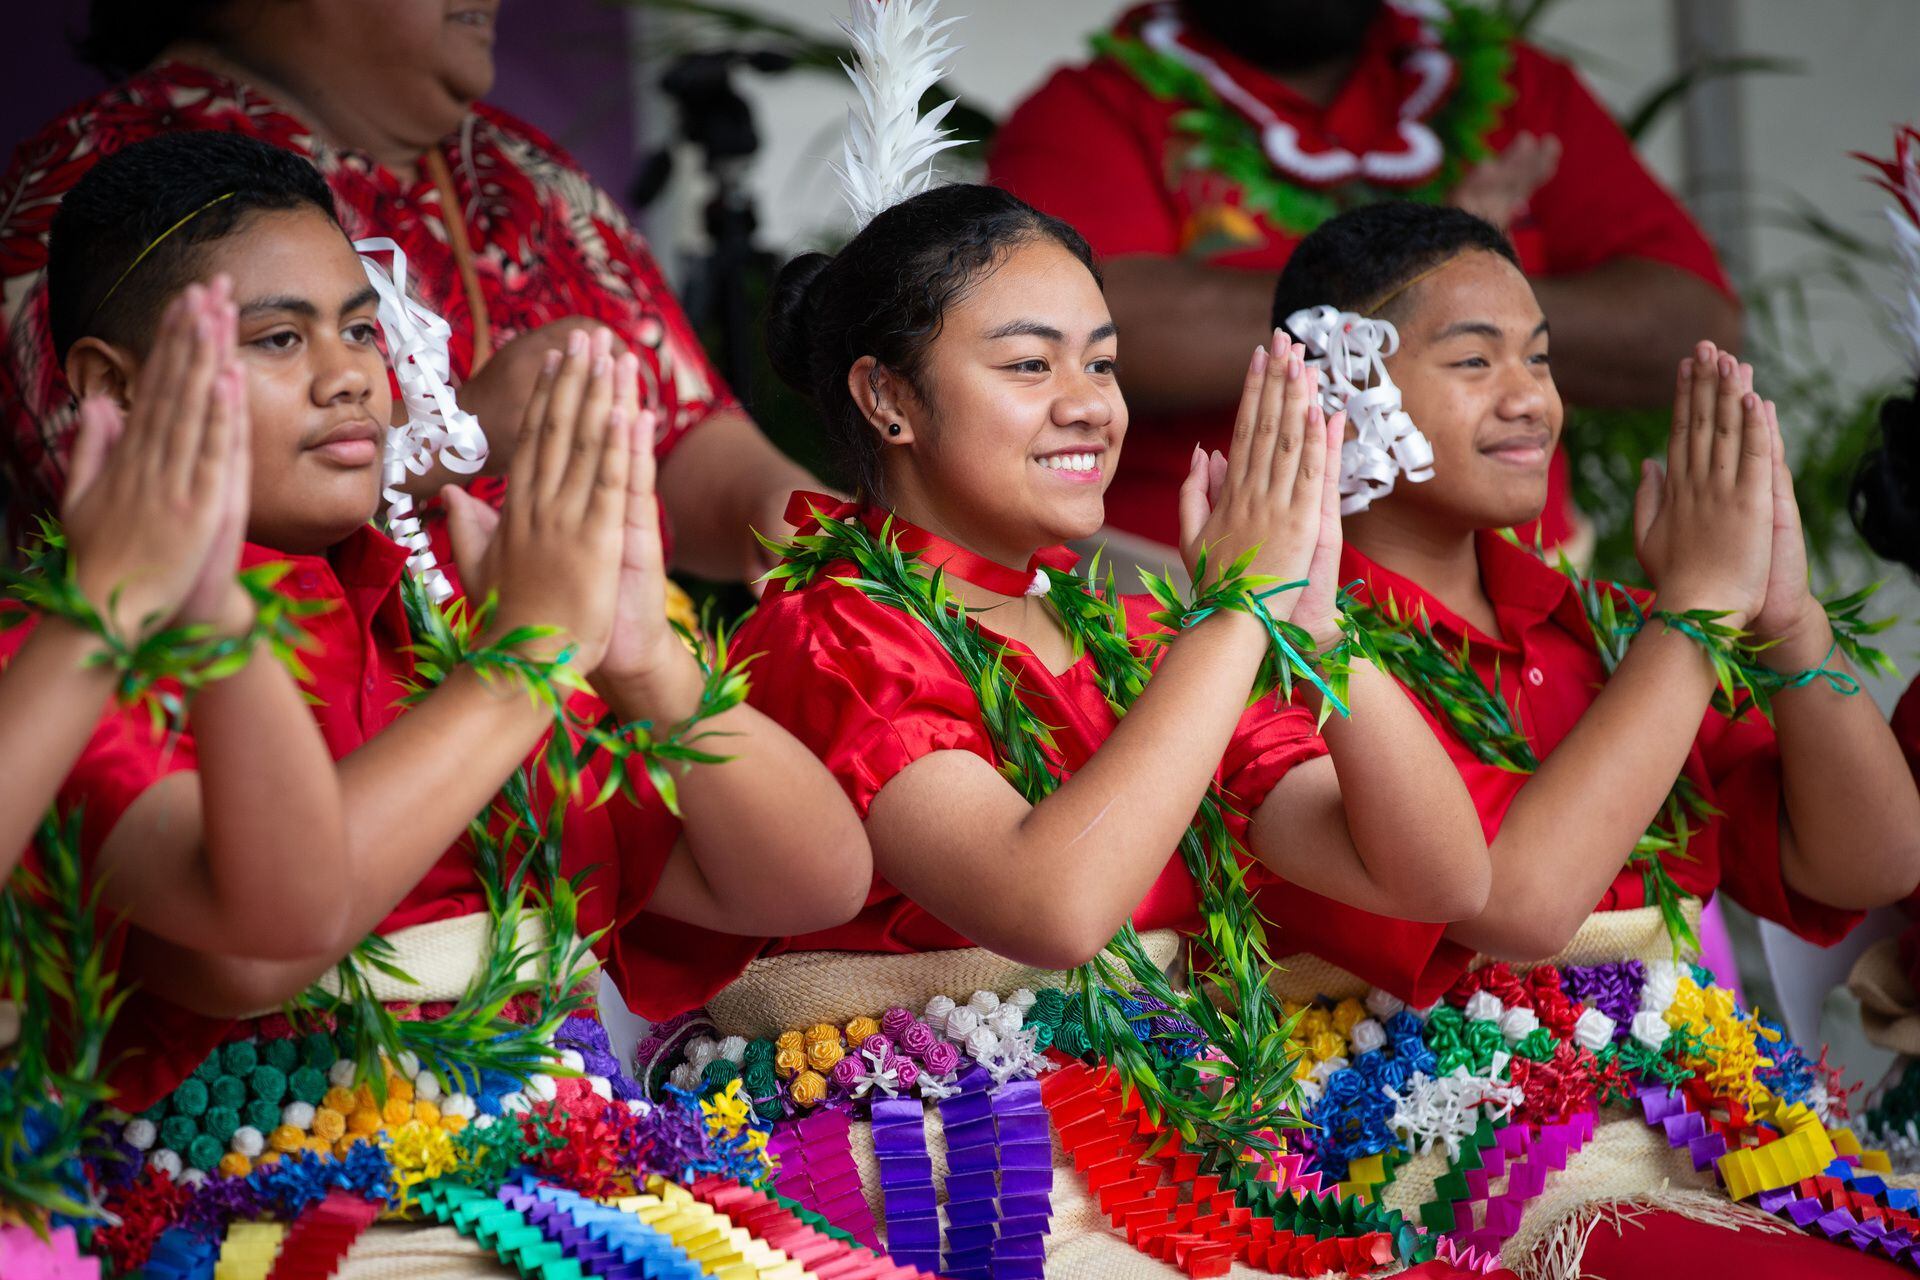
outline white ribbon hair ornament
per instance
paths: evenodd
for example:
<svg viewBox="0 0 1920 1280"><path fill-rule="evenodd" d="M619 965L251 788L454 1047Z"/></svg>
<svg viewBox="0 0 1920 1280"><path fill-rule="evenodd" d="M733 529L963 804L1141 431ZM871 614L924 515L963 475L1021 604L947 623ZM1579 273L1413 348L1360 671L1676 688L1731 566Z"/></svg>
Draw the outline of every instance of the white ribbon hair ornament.
<svg viewBox="0 0 1920 1280"><path fill-rule="evenodd" d="M407 295L407 255L392 238L372 237L354 242L364 269L378 296L378 317L408 420L404 425L388 425L383 456L382 495L387 503L387 534L409 551L408 566L437 602L450 598L453 589L438 564L412 498L402 487L408 475L425 475L437 461L462 475L477 473L488 459L488 442L476 417L458 406L450 386L449 325L444 319ZM378 261L379 254L391 254L391 270Z"/></svg>
<svg viewBox="0 0 1920 1280"><path fill-rule="evenodd" d="M1285 326L1308 350L1307 364L1319 370L1322 408L1329 417L1345 409L1351 436L1343 443L1340 473L1341 514L1348 515L1366 510L1373 501L1392 492L1400 473L1416 484L1433 478L1433 448L1403 408L1401 393L1387 372L1384 360L1398 348L1398 332L1390 322L1323 305L1296 311L1285 319Z"/></svg>

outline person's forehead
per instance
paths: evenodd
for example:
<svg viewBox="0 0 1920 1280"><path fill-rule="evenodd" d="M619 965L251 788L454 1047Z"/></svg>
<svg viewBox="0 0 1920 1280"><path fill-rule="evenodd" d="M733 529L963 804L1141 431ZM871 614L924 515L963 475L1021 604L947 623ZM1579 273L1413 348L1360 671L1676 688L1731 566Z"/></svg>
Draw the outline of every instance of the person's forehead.
<svg viewBox="0 0 1920 1280"><path fill-rule="evenodd" d="M1087 267L1064 248L1050 241L1027 243L1016 248L971 287L955 308L956 314L979 318L1016 308L1026 318L1052 323L1064 332L1086 331L1108 320L1104 298Z"/></svg>
<svg viewBox="0 0 1920 1280"><path fill-rule="evenodd" d="M339 228L316 209L256 212L215 245L205 265L209 271L224 271L234 278L236 299L244 306L247 293L304 294L331 307L366 284L366 275L353 248Z"/></svg>
<svg viewBox="0 0 1920 1280"><path fill-rule="evenodd" d="M1456 322L1468 320L1486 321L1521 337L1529 336L1545 317L1526 277L1503 258L1491 253L1472 251L1433 274L1413 289L1403 329L1419 336L1433 336Z"/></svg>

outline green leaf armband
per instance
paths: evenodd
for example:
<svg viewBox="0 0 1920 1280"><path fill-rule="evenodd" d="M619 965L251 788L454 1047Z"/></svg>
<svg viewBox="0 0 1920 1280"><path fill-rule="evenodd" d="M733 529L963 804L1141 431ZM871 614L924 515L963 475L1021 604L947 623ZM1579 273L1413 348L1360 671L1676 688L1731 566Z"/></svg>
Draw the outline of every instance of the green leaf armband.
<svg viewBox="0 0 1920 1280"><path fill-rule="evenodd" d="M1717 684L1715 707L1733 718L1754 707L1770 720L1775 695L1820 681L1844 697L1859 693L1861 686L1857 676L1831 665L1837 653L1863 671L1891 674L1894 668L1884 652L1866 643L1866 638L1887 630L1896 620L1889 618L1870 621L1862 617L1866 601L1877 591L1879 583L1823 603L1833 635L1831 647L1816 666L1796 672L1781 672L1765 665L1760 657L1773 642L1755 643L1746 632L1719 621L1725 615L1706 610L1655 610L1647 617L1692 640L1705 651L1713 665ZM1646 621L1637 617L1621 625L1622 634L1636 634Z"/></svg>
<svg viewBox="0 0 1920 1280"><path fill-rule="evenodd" d="M1322 653L1307 630L1291 622L1274 618L1264 601L1275 595L1305 587L1305 581L1281 582L1274 578L1250 573L1252 551L1243 554L1214 579L1208 579L1208 552L1203 548L1196 560L1195 581L1204 585L1197 587L1191 600L1184 602L1168 577L1143 574L1143 583L1161 609L1150 618L1173 634L1191 627L1223 608L1248 613L1260 622L1268 637L1268 649L1254 683L1253 700L1275 693L1284 700L1292 697L1295 680L1305 681L1323 696L1322 720L1330 709L1344 717L1350 714L1345 700L1350 647L1343 639Z"/></svg>
<svg viewBox="0 0 1920 1280"><path fill-rule="evenodd" d="M275 589L289 567L286 563L263 564L240 572L235 578L254 606L254 621L243 635L222 636L203 623L146 630L155 619L141 619L142 634L131 640L120 635L88 600L75 579L64 532L57 521L43 518L23 566L0 571L0 590L32 612L64 620L100 640L101 650L87 658L88 666L110 667L116 674L115 699L122 706L147 705L157 727L175 733L184 727L187 704L200 690L243 669L256 646L263 644L299 678L307 675L297 653L311 641L300 621L326 611L330 602L292 600Z"/></svg>

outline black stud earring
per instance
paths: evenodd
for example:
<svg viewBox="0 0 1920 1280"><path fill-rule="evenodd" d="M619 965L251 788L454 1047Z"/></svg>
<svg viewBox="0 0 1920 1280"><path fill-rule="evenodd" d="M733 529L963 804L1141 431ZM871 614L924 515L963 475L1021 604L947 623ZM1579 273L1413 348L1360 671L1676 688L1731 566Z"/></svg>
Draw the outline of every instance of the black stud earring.
<svg viewBox="0 0 1920 1280"><path fill-rule="evenodd" d="M902 428L900 424L896 423L891 423L887 429L887 434L891 437L897 437L901 434Z"/></svg>

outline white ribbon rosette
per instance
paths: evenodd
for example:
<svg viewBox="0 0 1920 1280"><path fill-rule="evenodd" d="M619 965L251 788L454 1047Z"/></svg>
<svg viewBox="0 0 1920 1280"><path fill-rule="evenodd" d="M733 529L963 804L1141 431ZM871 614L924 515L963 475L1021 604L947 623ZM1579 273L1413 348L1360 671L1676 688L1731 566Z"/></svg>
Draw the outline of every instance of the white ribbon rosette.
<svg viewBox="0 0 1920 1280"><path fill-rule="evenodd" d="M1391 493L1400 474L1416 484L1433 478L1433 448L1403 408L1401 393L1387 372L1384 360L1398 348L1398 332L1390 322L1324 305L1298 310L1286 318L1285 327L1308 349L1307 363L1320 371L1321 406L1328 416L1345 409L1351 436L1343 443L1340 474L1341 514L1346 515L1366 510L1375 499Z"/></svg>
<svg viewBox="0 0 1920 1280"><path fill-rule="evenodd" d="M382 482L389 536L409 551L409 567L436 601L445 601L453 589L438 565L411 494L402 489L408 475L425 475L437 461L460 475L477 473L488 459L488 442L476 417L458 406L450 386L449 323L407 294L407 255L393 239L370 237L354 242L369 280L378 295L378 316L408 419L404 425L389 425L384 446ZM382 254L391 255L390 269L377 260Z"/></svg>

